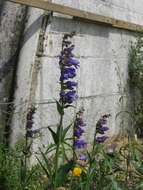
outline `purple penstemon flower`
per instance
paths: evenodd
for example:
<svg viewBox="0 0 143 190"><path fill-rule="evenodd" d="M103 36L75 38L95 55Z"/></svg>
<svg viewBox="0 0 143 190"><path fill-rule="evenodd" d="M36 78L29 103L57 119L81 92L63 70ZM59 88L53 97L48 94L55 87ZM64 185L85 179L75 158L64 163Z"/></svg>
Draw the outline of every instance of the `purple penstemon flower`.
<svg viewBox="0 0 143 190"><path fill-rule="evenodd" d="M83 137L83 133L85 132L84 128L86 125L83 119L83 115L84 109L82 109L76 114L76 118L74 124L74 141L73 145L74 147L74 151L78 152L79 149L80 151L80 155L78 156L78 160L86 161L87 157L83 152L81 155L81 151L82 151L87 147L87 143Z"/></svg>
<svg viewBox="0 0 143 190"><path fill-rule="evenodd" d="M29 113L28 111L27 116L26 120L27 118L26 125L26 137L30 137L29 138L33 137L33 132L34 130L32 128L34 123L33 118L34 120L34 115L36 111L36 109L37 108L34 107L30 108Z"/></svg>
<svg viewBox="0 0 143 190"><path fill-rule="evenodd" d="M78 138L80 138L85 131L80 127L77 127L74 132L74 136Z"/></svg>
<svg viewBox="0 0 143 190"><path fill-rule="evenodd" d="M67 60L67 65L70 66L74 66L76 68L80 67L79 66L79 61L73 58L71 58Z"/></svg>
<svg viewBox="0 0 143 190"><path fill-rule="evenodd" d="M99 120L96 125L95 141L95 142L99 144L99 143L103 143L107 140L105 139L108 139L108 136L104 135L109 129L107 126L107 120L110 116L110 114L105 114L107 115L103 115ZM99 134L100 134L100 136L96 136Z"/></svg>
<svg viewBox="0 0 143 190"><path fill-rule="evenodd" d="M60 81L62 81L74 78L76 76L76 72L75 68L70 67L72 68L67 68L67 67L63 69L61 73Z"/></svg>
<svg viewBox="0 0 143 190"><path fill-rule="evenodd" d="M77 94L76 89L78 85L77 82L73 81L76 76L76 72L79 66L79 61L77 60L76 59L73 53L74 47L76 47L72 44L71 39L73 36L74 35L67 34L63 36L62 49L61 53L59 57L59 64L61 73L59 81L60 81L61 88L60 93L60 98L59 102L63 109L64 109L70 106L69 104L71 104L75 101L76 101L78 97ZM82 128L86 125L84 122L82 118L83 114L83 110L82 110L77 113L74 125L74 131L73 133L74 137L74 141L73 143L74 149L80 149L85 148L87 144L84 139L81 139L83 132L84 134L84 129Z"/></svg>
<svg viewBox="0 0 143 190"><path fill-rule="evenodd" d="M62 91L60 94L60 99L65 105L66 103L70 104L77 100L78 96L77 97L76 91L66 91L68 92Z"/></svg>
<svg viewBox="0 0 143 190"><path fill-rule="evenodd" d="M76 71L79 65L79 61L76 60L73 53L71 52L74 50L74 46L70 39L74 36L71 34L65 34L63 38L61 55L59 57L59 63L61 72L60 79L61 88L60 97L60 101L61 105L70 104L77 100L78 96L77 95L76 88L78 84L74 80L74 79L76 76ZM66 107L67 106L63 107L66 108Z"/></svg>
<svg viewBox="0 0 143 190"><path fill-rule="evenodd" d="M84 148L85 148L87 144L84 140L80 139L77 139L76 141L75 139L74 146L79 149Z"/></svg>
<svg viewBox="0 0 143 190"><path fill-rule="evenodd" d="M64 87L70 90L73 90L76 86L77 88L77 82L73 81L67 81L64 85L66 86Z"/></svg>
<svg viewBox="0 0 143 190"><path fill-rule="evenodd" d="M26 129L31 129L33 126L33 122L34 124L33 119L33 117L36 111L36 109L37 108L34 107L30 108L29 112L27 114Z"/></svg>
<svg viewBox="0 0 143 190"><path fill-rule="evenodd" d="M107 127L101 127L98 131L98 133L102 134L106 134L104 133L110 129Z"/></svg>
<svg viewBox="0 0 143 190"><path fill-rule="evenodd" d="M107 139L109 138L106 136L99 136L101 137L96 137L95 140L97 143L104 143L106 140Z"/></svg>
<svg viewBox="0 0 143 190"><path fill-rule="evenodd" d="M76 125L82 127L86 126L86 124L81 117L79 118L77 118L76 121Z"/></svg>

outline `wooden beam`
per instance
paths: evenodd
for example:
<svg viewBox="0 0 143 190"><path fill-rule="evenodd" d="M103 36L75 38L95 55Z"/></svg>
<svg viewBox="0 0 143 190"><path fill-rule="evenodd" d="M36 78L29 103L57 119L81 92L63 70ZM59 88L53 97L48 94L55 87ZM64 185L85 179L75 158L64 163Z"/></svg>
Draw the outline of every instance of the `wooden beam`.
<svg viewBox="0 0 143 190"><path fill-rule="evenodd" d="M59 4L54 3L50 2L47 0L8 0L12 2L21 4L34 7L45 10L51 11L68 15L75 17L85 22L90 22L95 23L104 24L117 28L128 30L130 31L143 32L143 25L136 24L129 22L112 18L113 17L108 17L85 11L77 9Z"/></svg>

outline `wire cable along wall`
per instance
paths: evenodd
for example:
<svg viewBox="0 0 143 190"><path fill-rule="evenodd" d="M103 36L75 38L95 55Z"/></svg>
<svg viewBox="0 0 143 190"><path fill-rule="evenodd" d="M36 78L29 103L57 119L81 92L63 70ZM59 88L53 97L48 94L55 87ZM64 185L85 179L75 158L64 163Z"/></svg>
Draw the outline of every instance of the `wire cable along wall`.
<svg viewBox="0 0 143 190"><path fill-rule="evenodd" d="M143 26L138 24L136 24L129 22L117 19L115 19L111 17L104 16L97 14L81 10L66 6L59 4L54 3L44 0L10 0L8 1L25 5L30 6L41 9L55 12L65 14L65 15L69 15L81 20L84 22L89 22L101 24L105 24L116 28L119 28L131 31L138 32L143 32Z"/></svg>

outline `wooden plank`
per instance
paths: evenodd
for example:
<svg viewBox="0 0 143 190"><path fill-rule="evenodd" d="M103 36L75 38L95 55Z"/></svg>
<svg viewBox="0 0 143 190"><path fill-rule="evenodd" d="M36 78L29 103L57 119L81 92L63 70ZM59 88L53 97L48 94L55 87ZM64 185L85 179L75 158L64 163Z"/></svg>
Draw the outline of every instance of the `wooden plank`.
<svg viewBox="0 0 143 190"><path fill-rule="evenodd" d="M125 21L116 19L109 17L104 16L89 12L77 9L59 4L57 4L50 2L47 0L8 0L12 2L21 4L34 7L45 10L51 11L68 15L75 17L85 22L90 22L95 23L104 24L117 28L128 30L130 31L143 32L143 26L141 25L140 25Z"/></svg>

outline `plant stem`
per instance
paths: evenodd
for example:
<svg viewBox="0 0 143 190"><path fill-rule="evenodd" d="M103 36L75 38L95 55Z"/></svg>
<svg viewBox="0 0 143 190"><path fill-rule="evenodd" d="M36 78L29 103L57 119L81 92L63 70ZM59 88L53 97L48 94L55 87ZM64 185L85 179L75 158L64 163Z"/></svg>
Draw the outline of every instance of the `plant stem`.
<svg viewBox="0 0 143 190"><path fill-rule="evenodd" d="M61 142L62 135L63 125L63 113L61 113L60 116L60 121L57 131L57 135L59 135L58 137L58 141L56 149L55 160L55 175L54 186L54 190L56 188L57 184L58 171L59 163L59 154ZM61 93L63 89L63 82L61 82L61 91L60 89ZM64 103L63 102L61 103L62 105L61 104L63 111L64 109ZM64 68L61 68L61 72L62 74L62 69ZM59 131L59 134L58 133Z"/></svg>
<svg viewBox="0 0 143 190"><path fill-rule="evenodd" d="M60 118L60 125L58 126L59 128L59 139L56 150L55 159L55 175L54 188L56 188L57 184L56 185L58 174L59 160L59 154L61 142L62 131L63 125L62 127L63 121L63 115L61 115Z"/></svg>
<svg viewBox="0 0 143 190"><path fill-rule="evenodd" d="M76 159L76 154L74 145L75 141L75 135L74 137L75 127L75 123L74 121L73 130L73 160L75 163ZM77 117L77 116L76 115L76 117Z"/></svg>

